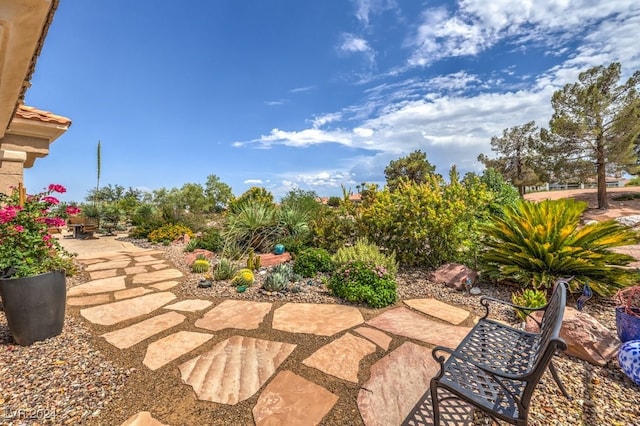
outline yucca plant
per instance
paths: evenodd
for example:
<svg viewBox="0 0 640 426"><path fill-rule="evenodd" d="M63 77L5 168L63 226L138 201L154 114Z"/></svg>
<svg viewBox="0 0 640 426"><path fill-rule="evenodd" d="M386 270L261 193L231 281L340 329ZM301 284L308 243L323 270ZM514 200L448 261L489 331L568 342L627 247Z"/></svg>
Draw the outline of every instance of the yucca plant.
<svg viewBox="0 0 640 426"><path fill-rule="evenodd" d="M238 244L242 251L248 251L251 247L257 251L268 251L273 245L279 234L277 221L275 207L257 202L248 201L240 206L237 212L233 212L228 216L226 226L223 235L225 242L233 241Z"/></svg>
<svg viewBox="0 0 640 426"><path fill-rule="evenodd" d="M637 271L619 267L635 260L632 256L611 252L612 247L636 244L640 241L637 233L612 220L580 226L580 217L588 204L573 199L545 200L539 203L520 201L515 206L505 208L503 217L494 216L491 222L482 227L485 247L479 257L483 274L494 280L506 280L520 284L523 288L546 289L552 287L555 280L562 277L575 277L570 282L570 290L575 292L588 282L593 291L602 296L609 296L617 290L634 284L639 278Z"/></svg>
<svg viewBox="0 0 640 426"><path fill-rule="evenodd" d="M214 270L213 277L216 281L225 280L231 279L238 270L238 266L231 260L223 257L224 258L220 258Z"/></svg>

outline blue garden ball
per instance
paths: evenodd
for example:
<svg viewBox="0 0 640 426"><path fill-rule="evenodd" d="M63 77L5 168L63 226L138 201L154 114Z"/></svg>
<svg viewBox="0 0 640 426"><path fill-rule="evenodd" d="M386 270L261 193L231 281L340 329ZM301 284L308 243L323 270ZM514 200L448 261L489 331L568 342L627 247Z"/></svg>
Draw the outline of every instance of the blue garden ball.
<svg viewBox="0 0 640 426"><path fill-rule="evenodd" d="M618 355L618 360L622 370L634 383L640 386L640 340L632 340L623 344L620 348Z"/></svg>
<svg viewBox="0 0 640 426"><path fill-rule="evenodd" d="M274 254L279 255L283 254L285 250L285 246L282 244L276 244L274 248Z"/></svg>

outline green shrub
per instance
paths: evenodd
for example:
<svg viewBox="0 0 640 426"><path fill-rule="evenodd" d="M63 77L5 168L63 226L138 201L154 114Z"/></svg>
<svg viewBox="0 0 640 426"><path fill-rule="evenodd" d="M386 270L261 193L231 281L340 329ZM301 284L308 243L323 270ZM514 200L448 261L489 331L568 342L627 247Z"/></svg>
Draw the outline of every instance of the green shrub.
<svg viewBox="0 0 640 426"><path fill-rule="evenodd" d="M213 278L218 281L231 279L234 276L238 269L238 266L229 259L224 257L219 259L213 274Z"/></svg>
<svg viewBox="0 0 640 426"><path fill-rule="evenodd" d="M141 204L135 211L132 217L132 224L137 227L145 224L154 220L154 211L152 206L148 204ZM161 223L161 221L157 220L154 221L159 222Z"/></svg>
<svg viewBox="0 0 640 426"><path fill-rule="evenodd" d="M514 293L512 295L512 303L524 307L534 308L538 308L547 305L547 299L545 291L528 289L525 289L520 292ZM521 310L517 309L516 314L521 320L525 321L527 316L532 311L526 310Z"/></svg>
<svg viewBox="0 0 640 426"><path fill-rule="evenodd" d="M191 266L192 272L197 273L204 273L208 271L210 267L210 264L208 260L204 259L196 259Z"/></svg>
<svg viewBox="0 0 640 426"><path fill-rule="evenodd" d="M430 267L434 269L445 263L454 261L467 263L469 257L473 257L473 244L479 223L486 208L486 202L490 197L488 192L477 186L469 188L454 180L448 185L441 176L428 176L425 183L406 182L401 184L392 192L387 189L369 195L369 201L360 207L359 226L362 235L378 246L395 253L396 258L401 265Z"/></svg>
<svg viewBox="0 0 640 426"><path fill-rule="evenodd" d="M156 230L160 228L164 225L164 222L157 220L151 220L153 221L148 221L135 226L129 231L128 236L132 238L144 239L148 238L151 233Z"/></svg>
<svg viewBox="0 0 640 426"><path fill-rule="evenodd" d="M334 264L338 267L346 264L351 261L362 261L384 266L389 274L394 277L397 274L398 266L393 253L388 255L381 252L379 248L374 244L370 243L365 239L359 239L354 246L340 248L332 257Z"/></svg>
<svg viewBox="0 0 640 426"><path fill-rule="evenodd" d="M187 227L183 225L177 224L167 224L151 232L148 237L149 241L156 242L173 241L181 237L186 234L191 237L195 237L193 231Z"/></svg>
<svg viewBox="0 0 640 426"><path fill-rule="evenodd" d="M325 249L319 248L310 248L303 251L296 257L293 268L293 272L301 275L306 278L315 277L320 272L330 272L334 269L330 254Z"/></svg>
<svg viewBox="0 0 640 426"><path fill-rule="evenodd" d="M328 286L334 295L353 303L366 303L372 307L379 308L387 306L393 303L397 300L397 285L394 279L386 270L383 266L365 262L358 261L354 261L341 266L329 281Z"/></svg>
<svg viewBox="0 0 640 426"><path fill-rule="evenodd" d="M212 227L203 231L200 237L197 239L198 243L198 248L204 249L213 252L217 252L223 249L224 243L219 231L216 227Z"/></svg>
<svg viewBox="0 0 640 426"><path fill-rule="evenodd" d="M349 214L346 210L341 208L337 209L324 206L310 223L311 237L311 244L315 247L322 248L334 253L339 248L353 243L356 239L357 233L356 221L353 215Z"/></svg>
<svg viewBox="0 0 640 426"><path fill-rule="evenodd" d="M539 203L521 201L513 207L507 207L502 217L494 216L491 222L483 227L485 249L479 256L482 275L496 281L505 280L517 283L523 288L550 289L558 278L575 276L569 283L571 292L580 291L587 282L598 295L609 296L617 290L635 284L640 278L637 270L620 268L635 260L632 256L611 251L612 247L637 244L639 240L638 234L613 220L605 221L585 226L580 226L580 217L588 204L572 199L545 200Z"/></svg>
<svg viewBox="0 0 640 426"><path fill-rule="evenodd" d="M251 286L255 281L254 273L250 270L245 268L236 272L232 279L231 284L237 287L242 286Z"/></svg>

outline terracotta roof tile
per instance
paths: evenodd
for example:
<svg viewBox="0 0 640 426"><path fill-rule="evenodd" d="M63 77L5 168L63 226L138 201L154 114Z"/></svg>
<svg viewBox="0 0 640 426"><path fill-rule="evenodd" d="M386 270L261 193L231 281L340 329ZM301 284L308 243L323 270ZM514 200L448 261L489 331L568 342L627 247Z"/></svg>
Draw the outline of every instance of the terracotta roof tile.
<svg viewBox="0 0 640 426"><path fill-rule="evenodd" d="M51 122L60 124L65 125L71 125L71 119L58 115L52 113L47 111L41 110L36 108L23 105L19 105L16 111L15 116L20 118L27 119L33 119L38 120L42 122Z"/></svg>

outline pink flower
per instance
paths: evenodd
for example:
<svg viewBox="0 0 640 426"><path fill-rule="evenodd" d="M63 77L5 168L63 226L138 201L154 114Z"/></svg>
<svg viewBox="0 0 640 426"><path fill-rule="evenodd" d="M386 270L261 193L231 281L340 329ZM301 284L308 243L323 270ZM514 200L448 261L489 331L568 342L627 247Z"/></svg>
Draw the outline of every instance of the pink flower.
<svg viewBox="0 0 640 426"><path fill-rule="evenodd" d="M60 193L64 193L66 192L66 188L64 186L57 184L51 184L48 186L48 190L54 192Z"/></svg>
<svg viewBox="0 0 640 426"><path fill-rule="evenodd" d="M42 196L42 201L47 203L50 204L55 205L59 204L59 200L57 198L50 196L44 196L43 198Z"/></svg>
<svg viewBox="0 0 640 426"><path fill-rule="evenodd" d="M26 229L21 225L15 225L14 228L17 232L22 232Z"/></svg>
<svg viewBox="0 0 640 426"><path fill-rule="evenodd" d="M65 224L65 220L61 218L57 217L48 217L44 219L44 222L50 227L63 227Z"/></svg>
<svg viewBox="0 0 640 426"><path fill-rule="evenodd" d="M49 234L47 234L42 237L43 241L47 242L48 241L53 237Z"/></svg>
<svg viewBox="0 0 640 426"><path fill-rule="evenodd" d="M13 220L17 215L18 209L14 206L9 205L1 209L0 210L0 223L7 223Z"/></svg>
<svg viewBox="0 0 640 426"><path fill-rule="evenodd" d="M65 212L69 215L75 215L80 213L81 209L76 206L68 206L67 208L66 206Z"/></svg>

